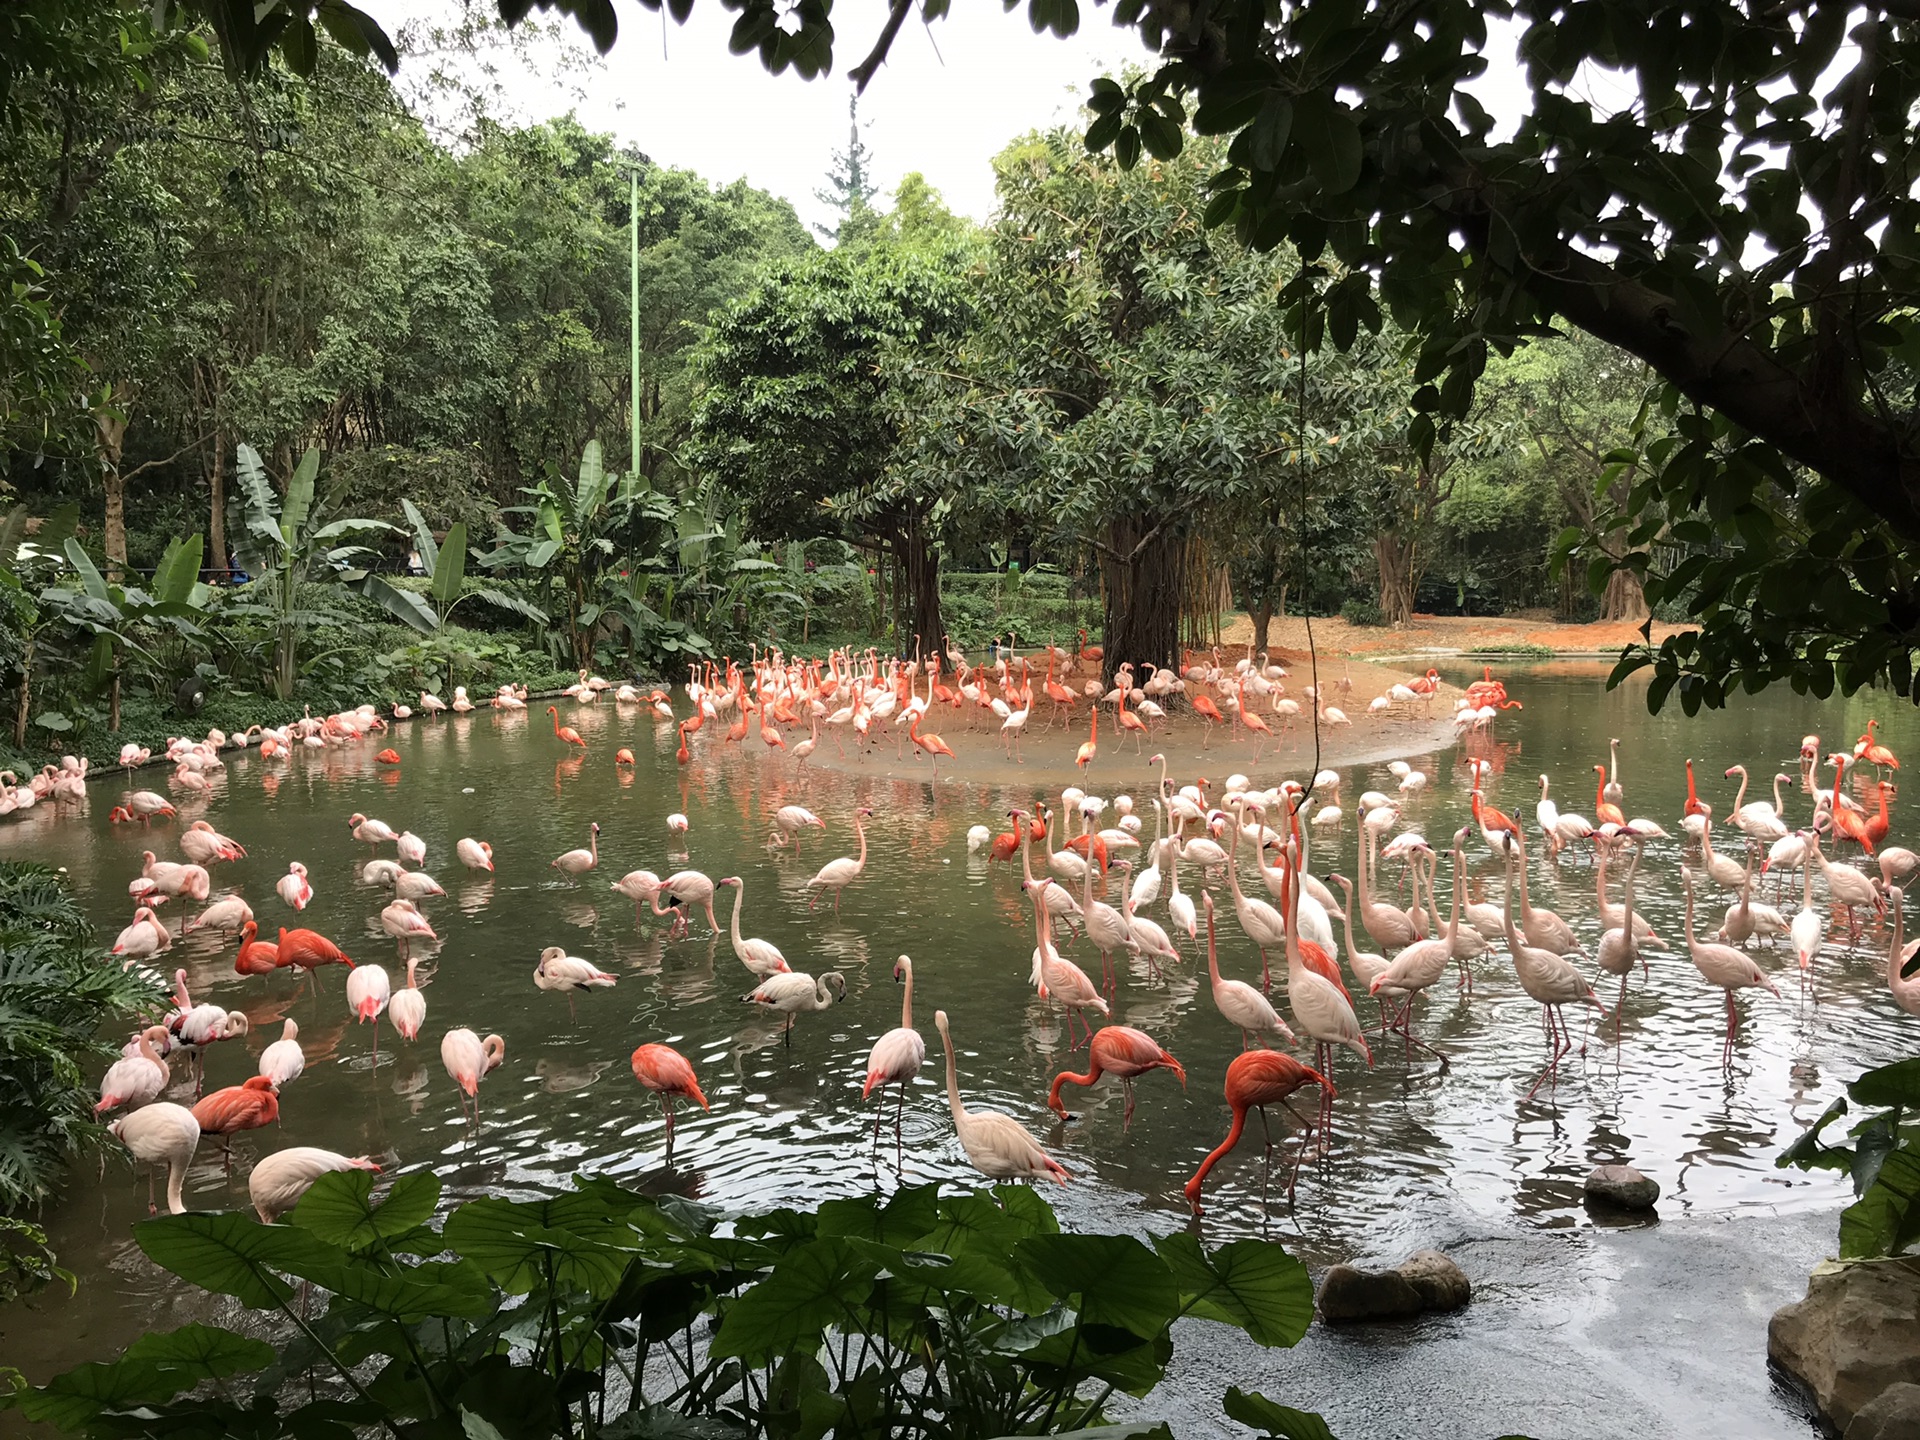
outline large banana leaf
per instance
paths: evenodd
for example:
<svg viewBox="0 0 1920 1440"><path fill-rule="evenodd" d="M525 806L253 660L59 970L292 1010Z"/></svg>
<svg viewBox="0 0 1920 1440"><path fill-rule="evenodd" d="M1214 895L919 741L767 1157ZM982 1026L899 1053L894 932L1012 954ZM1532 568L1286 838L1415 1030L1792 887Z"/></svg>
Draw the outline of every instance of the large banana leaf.
<svg viewBox="0 0 1920 1440"><path fill-rule="evenodd" d="M584 532L605 500L608 480L604 467L601 443L596 439L588 442L584 449L574 497L574 518L576 528Z"/></svg>
<svg viewBox="0 0 1920 1440"><path fill-rule="evenodd" d="M429 634L438 628L438 619L435 613L417 593L396 586L379 575L368 573L356 579L348 578L346 582L360 594L375 601L402 622L424 634Z"/></svg>
<svg viewBox="0 0 1920 1440"><path fill-rule="evenodd" d="M439 548L430 528L419 510L409 498L401 501L403 510L413 531L416 547L425 573L430 576L437 575Z"/></svg>
<svg viewBox="0 0 1920 1440"><path fill-rule="evenodd" d="M456 522L448 531L446 545L437 551L435 560L427 566L433 598L442 605L450 605L459 597L463 581L467 557L467 528L464 522Z"/></svg>
<svg viewBox="0 0 1920 1440"><path fill-rule="evenodd" d="M192 605L200 588L198 577L203 554L203 537L196 533L189 537L172 539L163 555L153 577L152 592L155 599L162 604Z"/></svg>
<svg viewBox="0 0 1920 1440"><path fill-rule="evenodd" d="M112 599L108 584L76 539L69 538L65 543L65 553L80 579L86 594L93 600L111 605Z"/></svg>
<svg viewBox="0 0 1920 1440"><path fill-rule="evenodd" d="M7 514L4 521L0 521L0 568L13 569L19 544L24 534L28 515L25 505L16 505Z"/></svg>
<svg viewBox="0 0 1920 1440"><path fill-rule="evenodd" d="M310 446L303 455L288 483L285 501L281 514L282 534L289 548L297 546L312 509L315 487L320 465L320 450Z"/></svg>

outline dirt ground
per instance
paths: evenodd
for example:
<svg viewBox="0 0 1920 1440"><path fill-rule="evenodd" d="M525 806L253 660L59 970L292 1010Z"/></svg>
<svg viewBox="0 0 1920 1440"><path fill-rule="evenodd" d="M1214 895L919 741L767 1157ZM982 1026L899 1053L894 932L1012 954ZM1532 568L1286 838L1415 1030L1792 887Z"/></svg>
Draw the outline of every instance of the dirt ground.
<svg viewBox="0 0 1920 1440"><path fill-rule="evenodd" d="M1570 625L1554 623L1546 612L1505 617L1441 617L1416 614L1407 627L1359 627L1334 616L1312 620L1313 641L1322 655L1398 655L1429 651L1459 651L1482 645L1516 643L1545 646L1560 651L1615 653L1640 638L1640 625L1632 623ZM1269 633L1269 648L1305 652L1307 644L1306 622L1300 618L1274 619ZM1222 624L1222 646L1245 646L1252 638L1252 620L1239 613ZM1687 627L1656 622L1650 630L1655 644Z"/></svg>

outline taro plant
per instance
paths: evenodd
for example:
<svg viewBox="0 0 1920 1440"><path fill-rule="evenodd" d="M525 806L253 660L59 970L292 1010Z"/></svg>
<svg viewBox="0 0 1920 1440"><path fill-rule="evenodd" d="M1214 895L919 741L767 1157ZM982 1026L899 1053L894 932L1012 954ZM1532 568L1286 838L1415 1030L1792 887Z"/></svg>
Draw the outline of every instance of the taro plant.
<svg viewBox="0 0 1920 1440"><path fill-rule="evenodd" d="M287 480L284 495L277 496L258 453L245 442L236 447L236 474L247 501L246 528L236 550L240 565L253 573L246 603L228 607L228 613L263 617L274 630L272 686L277 699L290 699L297 681L300 639L319 617L303 603L301 592L306 585L340 583L377 602L404 623L426 634L435 628L435 615L416 597L373 572L374 550L351 541L356 537L395 532L387 522L358 518L329 518L339 506L341 486L317 500L316 488L321 462L318 448L309 448Z"/></svg>
<svg viewBox="0 0 1920 1440"><path fill-rule="evenodd" d="M1775 1162L1780 1168L1829 1169L1849 1174L1856 1200L1841 1213L1839 1232L1841 1260L1870 1259L1905 1253L1920 1245L1920 1056L1863 1072ZM1829 1144L1821 1137L1828 1127L1849 1113L1850 1104L1870 1111L1847 1131L1851 1143Z"/></svg>
<svg viewBox="0 0 1920 1440"><path fill-rule="evenodd" d="M1182 1316L1225 1322L1268 1347L1297 1343L1313 1316L1306 1269L1275 1242L1244 1238L1210 1250L1189 1232L1157 1237L1063 1234L1045 1200L1020 1186L942 1196L933 1185L732 1219L679 1197L647 1197L595 1178L548 1200L473 1199L434 1224L441 1184L428 1170L403 1175L377 1200L367 1171L323 1175L283 1223L267 1225L239 1212L163 1216L134 1227L140 1249L183 1281L258 1311L241 1331L202 1323L141 1337L115 1362L82 1365L35 1388L13 1373L7 1402L28 1418L77 1434L272 1438L364 1434L472 1440L855 1435L959 1440L1073 1432L1104 1424L1112 1396L1146 1397L1166 1372ZM1168 1436L1151 1422L1102 1433Z"/></svg>
<svg viewBox="0 0 1920 1440"><path fill-rule="evenodd" d="M203 539L197 534L170 542L153 575L151 590L115 583L104 577L77 540L69 536L63 545L71 576L41 593L41 602L56 620L90 639L83 677L84 688L95 695L104 689L109 695L109 730L120 730L123 665L129 654L147 663L159 692L169 689L160 657L145 643L168 631L188 642L200 636L208 588L198 581Z"/></svg>

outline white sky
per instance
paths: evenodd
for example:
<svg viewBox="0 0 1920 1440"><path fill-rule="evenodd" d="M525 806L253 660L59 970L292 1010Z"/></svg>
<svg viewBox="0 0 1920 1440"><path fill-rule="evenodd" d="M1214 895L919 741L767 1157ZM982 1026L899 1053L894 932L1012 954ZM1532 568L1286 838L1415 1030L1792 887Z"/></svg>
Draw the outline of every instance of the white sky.
<svg viewBox="0 0 1920 1440"><path fill-rule="evenodd" d="M568 113L663 162L723 185L739 178L790 201L809 225L833 218L813 195L848 136L846 71L864 59L885 20L885 0L845 0L834 9L838 25L834 74L811 81L767 74L756 54L735 57L726 47L734 16L715 0L696 0L685 27L630 0L619 0L620 39L605 57L564 17L546 21L551 37L526 40L534 65L503 51L496 58L501 97L511 117L528 123ZM1082 0L1080 32L1066 39L1032 33L1021 5L1009 14L994 0L958 0L951 14L930 28L910 18L861 101L861 122L878 186L887 197L905 172L923 172L954 210L984 223L995 204L990 159L1012 138L1034 128L1073 119L1093 77L1153 62L1135 32L1111 26L1112 8ZM1509 21L1490 23L1489 69L1468 88L1496 119L1495 138L1506 135L1527 104L1525 81L1513 52L1519 32ZM465 6L491 17L494 0L360 0L394 34L425 16L450 24ZM1633 103L1634 90L1627 77L1589 70L1572 89L1604 111ZM435 60L403 55L401 88L416 97Z"/></svg>
<svg viewBox="0 0 1920 1440"><path fill-rule="evenodd" d="M506 101L522 120L539 120L573 110L587 126L632 143L660 162L696 171L717 184L739 178L791 201L808 224L830 218L813 196L848 132L846 71L864 59L885 18L883 0L851 0L834 8L837 33L834 74L811 81L767 74L756 55L735 56L726 48L733 16L714 0L697 0L687 25L679 27L633 3L619 3L620 39L604 58L565 20L565 42L539 44L545 75L509 62L500 67ZM961 0L932 30L910 19L860 102L861 119L877 185L889 193L904 173L920 170L956 211L984 221L994 206L990 158L1012 138L1033 128L1072 118L1094 75L1149 59L1135 32L1112 29L1109 10L1083 5L1081 32L1066 40L1032 33L1022 13L1006 14L994 0ZM392 34L424 8L407 0L361 0ZM411 70L424 70L423 61L402 56L403 89ZM455 6L440 0L427 11L451 14Z"/></svg>

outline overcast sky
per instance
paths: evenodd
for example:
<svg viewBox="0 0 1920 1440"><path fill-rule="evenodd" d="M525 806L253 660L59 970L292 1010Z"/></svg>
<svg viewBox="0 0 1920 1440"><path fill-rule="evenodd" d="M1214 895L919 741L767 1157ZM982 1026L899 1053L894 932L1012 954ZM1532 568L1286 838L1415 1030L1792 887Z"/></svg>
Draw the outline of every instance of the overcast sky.
<svg viewBox="0 0 1920 1440"><path fill-rule="evenodd" d="M500 71L510 105L527 121L575 110L586 125L637 145L658 161L696 171L719 184L739 178L790 200L809 223L828 218L812 192L822 184L833 152L847 144L850 87L844 72L864 58L885 18L880 0L851 0L834 8L838 31L834 75L811 81L767 74L756 55L735 56L726 49L733 16L714 0L697 0L684 28L629 2L618 4L619 41L604 58L566 21L563 45L538 45L543 72L509 64ZM1035 127L1072 117L1093 76L1149 59L1135 32L1109 26L1110 11L1084 5L1082 32L1067 40L1033 34L1020 13L1006 14L993 0L962 0L933 30L909 20L860 103L861 118L877 184L888 193L906 172L921 171L957 211L985 221L994 205L990 159L1008 140ZM409 0L362 0L394 32L423 8ZM403 85L424 67L403 57Z"/></svg>

